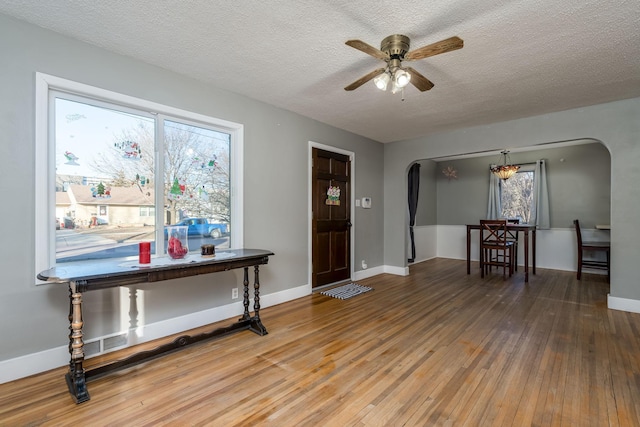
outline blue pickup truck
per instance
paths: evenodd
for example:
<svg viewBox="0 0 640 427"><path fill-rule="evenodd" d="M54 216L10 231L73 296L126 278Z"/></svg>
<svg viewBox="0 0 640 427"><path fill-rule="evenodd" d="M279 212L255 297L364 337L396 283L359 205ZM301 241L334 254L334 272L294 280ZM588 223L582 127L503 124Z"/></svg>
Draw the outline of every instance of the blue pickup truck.
<svg viewBox="0 0 640 427"><path fill-rule="evenodd" d="M191 236L197 235L198 236L210 236L213 238L218 238L227 233L227 224L221 223L210 223L207 218L186 218L171 226L188 226L188 235ZM167 226L165 229L165 240L167 237Z"/></svg>

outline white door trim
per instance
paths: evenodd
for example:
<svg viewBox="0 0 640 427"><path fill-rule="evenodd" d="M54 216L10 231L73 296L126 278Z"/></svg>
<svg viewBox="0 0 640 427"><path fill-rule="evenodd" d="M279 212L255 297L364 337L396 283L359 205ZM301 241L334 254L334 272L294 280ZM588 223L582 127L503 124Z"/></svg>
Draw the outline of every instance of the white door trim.
<svg viewBox="0 0 640 427"><path fill-rule="evenodd" d="M350 221L352 225L350 228L350 278L353 279L354 275L355 217L354 213L355 209L355 153L350 151L327 145L311 141L309 141L308 152L308 245L308 283L311 288L312 284L312 277L313 269L312 262L313 258L312 253L312 195L313 189L312 184L312 162L313 158L312 149L316 148L349 156L351 166L350 169Z"/></svg>

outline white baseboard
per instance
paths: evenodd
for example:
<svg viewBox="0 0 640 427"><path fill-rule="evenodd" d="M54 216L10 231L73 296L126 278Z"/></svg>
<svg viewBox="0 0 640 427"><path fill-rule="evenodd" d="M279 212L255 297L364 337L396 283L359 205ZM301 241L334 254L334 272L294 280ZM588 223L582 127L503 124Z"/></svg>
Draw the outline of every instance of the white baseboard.
<svg viewBox="0 0 640 427"><path fill-rule="evenodd" d="M628 299L624 298L614 297L608 294L608 308L623 311L636 313L640 313L640 301L638 300Z"/></svg>
<svg viewBox="0 0 640 427"><path fill-rule="evenodd" d="M0 384L1 384L67 365L69 362L69 357L68 346L63 346L52 349L45 350L37 353L34 353L12 359L5 360L0 362ZM64 380L61 376L60 381L61 386L64 386Z"/></svg>
<svg viewBox="0 0 640 427"><path fill-rule="evenodd" d="M379 267L375 267L364 270L356 271L353 276L353 280L361 280L378 275L384 273L384 267L382 266L377 266Z"/></svg>
<svg viewBox="0 0 640 427"><path fill-rule="evenodd" d="M402 276L408 276L409 274L409 268L408 266L404 267L388 266L384 266L383 271L385 273L387 273Z"/></svg>
<svg viewBox="0 0 640 427"><path fill-rule="evenodd" d="M242 302L238 301L233 303L145 325L122 333L126 334L127 343L112 350L91 355L95 356L168 336L227 319L232 319L241 315L244 309ZM61 346L7 360L0 361L0 384L68 365L69 360L68 343ZM260 296L261 309L296 299L311 294L311 285L304 285L298 287ZM250 310L252 311L254 301L250 300ZM92 341L103 339L108 336L93 339Z"/></svg>
<svg viewBox="0 0 640 427"><path fill-rule="evenodd" d="M413 260L415 261L408 266L413 265L428 261L433 259L437 257L434 256L432 257L416 260Z"/></svg>
<svg viewBox="0 0 640 427"><path fill-rule="evenodd" d="M409 275L409 267L399 267L383 265L384 266L380 266L354 272L353 276L353 280L360 280L375 276L381 274L385 273L397 275L401 276L405 276Z"/></svg>

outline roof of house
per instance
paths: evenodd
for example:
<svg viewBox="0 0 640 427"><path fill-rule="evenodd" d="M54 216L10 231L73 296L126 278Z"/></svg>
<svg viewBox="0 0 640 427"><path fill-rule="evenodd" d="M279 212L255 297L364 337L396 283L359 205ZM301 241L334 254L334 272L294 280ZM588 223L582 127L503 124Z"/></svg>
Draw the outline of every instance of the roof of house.
<svg viewBox="0 0 640 427"><path fill-rule="evenodd" d="M56 205L70 205L71 201L67 192L56 192Z"/></svg>

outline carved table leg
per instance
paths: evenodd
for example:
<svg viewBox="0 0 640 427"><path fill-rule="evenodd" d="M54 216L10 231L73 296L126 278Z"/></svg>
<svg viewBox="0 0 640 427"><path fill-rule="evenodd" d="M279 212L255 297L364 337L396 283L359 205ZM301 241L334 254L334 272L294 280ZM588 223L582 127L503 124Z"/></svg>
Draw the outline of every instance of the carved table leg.
<svg viewBox="0 0 640 427"><path fill-rule="evenodd" d="M86 385L85 372L83 367L84 353L83 349L82 328L83 324L82 317L82 294L79 292L74 292L75 284L70 283L70 344L69 342L70 360L69 371L66 375L66 379L69 390L76 403L81 403L90 399Z"/></svg>
<svg viewBox="0 0 640 427"><path fill-rule="evenodd" d="M72 354L73 332L72 321L73 323L73 292L71 288L71 286L69 286L69 312L68 317L69 327L69 331L68 340L69 338L68 350L70 355ZM70 369L74 366L70 365Z"/></svg>
<svg viewBox="0 0 640 427"><path fill-rule="evenodd" d="M249 311L249 284L248 271L248 267L244 267L243 294L243 299L244 311L243 316L238 320L242 321L246 320L250 320L251 318Z"/></svg>
<svg viewBox="0 0 640 427"><path fill-rule="evenodd" d="M259 280L259 266L255 264L254 271L255 269L254 286L255 299L254 302L254 316L251 323L250 330L262 336L268 333L266 329L262 323L259 316L260 305L259 288L260 287Z"/></svg>

